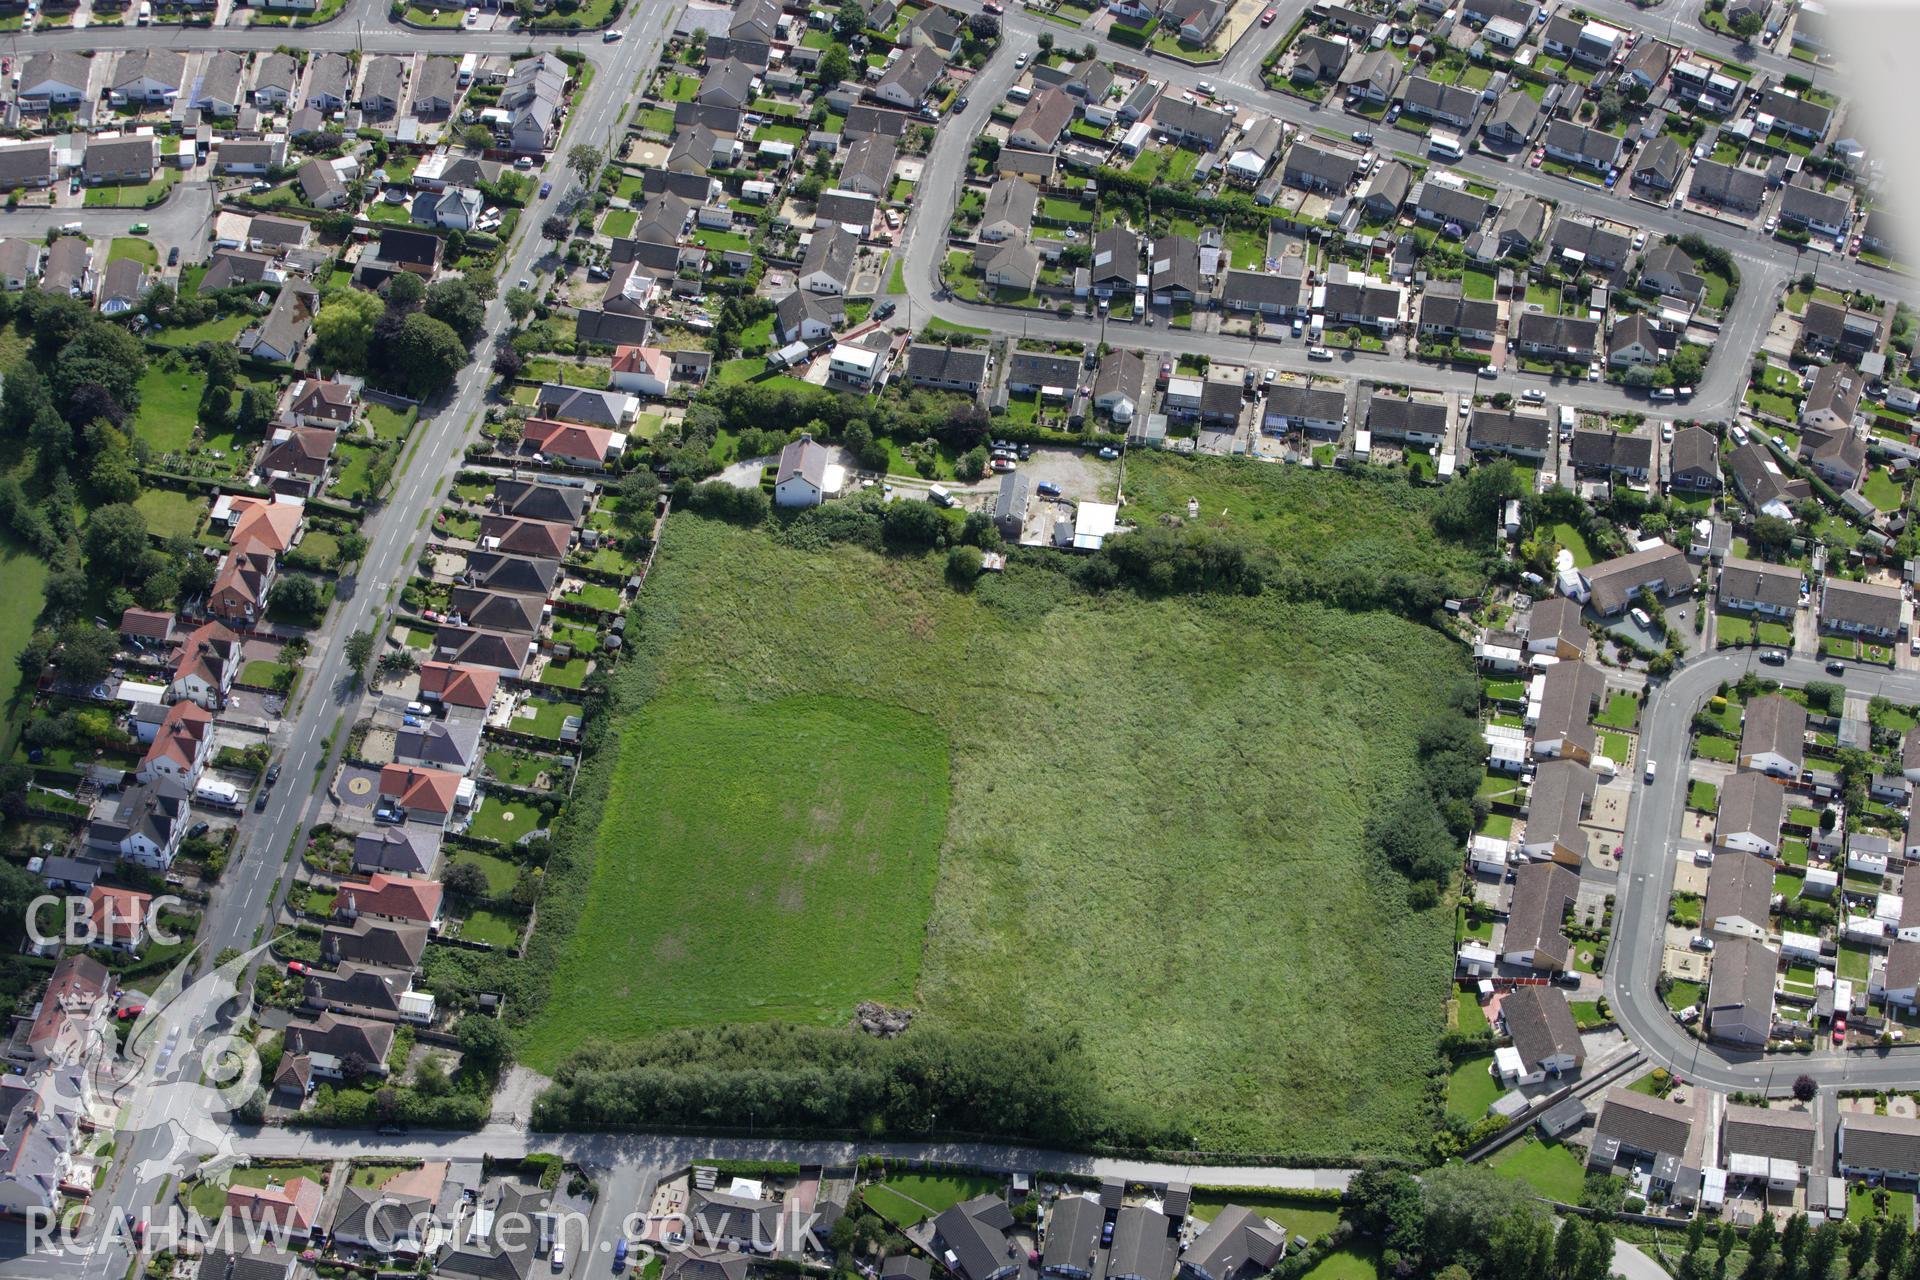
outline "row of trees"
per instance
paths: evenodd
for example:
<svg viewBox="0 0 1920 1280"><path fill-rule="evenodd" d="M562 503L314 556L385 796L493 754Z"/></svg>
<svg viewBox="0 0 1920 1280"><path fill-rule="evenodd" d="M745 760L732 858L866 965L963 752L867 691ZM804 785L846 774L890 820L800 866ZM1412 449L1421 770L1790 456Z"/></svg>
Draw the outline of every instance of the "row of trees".
<svg viewBox="0 0 1920 1280"><path fill-rule="evenodd" d="M475 274L426 284L418 276L402 272L389 279L378 295L347 286L328 291L314 320L313 353L320 366L367 375L373 382L415 399L427 399L448 387L466 362L470 345L479 335L496 286L490 277Z"/></svg>
<svg viewBox="0 0 1920 1280"><path fill-rule="evenodd" d="M1603 1223L1589 1223L1571 1216L1559 1224L1526 1183L1503 1177L1487 1166L1452 1163L1429 1171L1417 1178L1403 1170L1363 1171L1349 1185L1347 1215L1353 1227L1381 1243L1381 1274L1394 1277L1436 1276L1449 1280L1606 1280L1611 1274L1613 1235Z"/></svg>

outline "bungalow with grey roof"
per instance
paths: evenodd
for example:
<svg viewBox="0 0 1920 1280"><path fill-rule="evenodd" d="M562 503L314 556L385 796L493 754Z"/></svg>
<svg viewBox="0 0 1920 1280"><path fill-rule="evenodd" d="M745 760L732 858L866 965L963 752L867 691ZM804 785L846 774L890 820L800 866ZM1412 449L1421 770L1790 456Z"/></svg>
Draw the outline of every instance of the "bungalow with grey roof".
<svg viewBox="0 0 1920 1280"><path fill-rule="evenodd" d="M1625 610L1640 590L1649 590L1659 597L1689 595L1695 584L1695 574L1684 553L1671 546L1662 544L1611 559L1578 571L1595 610L1603 616L1612 616Z"/></svg>
<svg viewBox="0 0 1920 1280"><path fill-rule="evenodd" d="M1863 637L1883 643L1897 637L1901 629L1904 609L1904 596L1899 587L1851 581L1829 576L1823 582L1819 615L1820 624L1823 630L1843 635Z"/></svg>

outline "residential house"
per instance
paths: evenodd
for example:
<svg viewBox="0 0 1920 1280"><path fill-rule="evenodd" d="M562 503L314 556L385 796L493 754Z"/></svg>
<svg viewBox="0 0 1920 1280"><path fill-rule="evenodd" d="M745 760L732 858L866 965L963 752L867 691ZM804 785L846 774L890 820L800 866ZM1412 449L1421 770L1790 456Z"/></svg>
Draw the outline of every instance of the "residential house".
<svg viewBox="0 0 1920 1280"><path fill-rule="evenodd" d="M306 105L319 112L330 113L342 110L347 106L350 94L350 81L353 65L343 53L322 52L314 54L308 71Z"/></svg>
<svg viewBox="0 0 1920 1280"><path fill-rule="evenodd" d="M1847 1177L1881 1180L1896 1179L1909 1183L1920 1180L1920 1120L1862 1111L1845 1111L1840 1114L1836 1143L1838 1169Z"/></svg>
<svg viewBox="0 0 1920 1280"><path fill-rule="evenodd" d="M974 396L978 395L987 377L988 353L983 349L944 346L928 343L914 343L907 348L905 368L908 380L914 386L961 392Z"/></svg>
<svg viewBox="0 0 1920 1280"><path fill-rule="evenodd" d="M181 91L185 61L184 54L157 47L147 47L124 52L108 81L111 101L117 106L132 105L146 107L166 105Z"/></svg>
<svg viewBox="0 0 1920 1280"><path fill-rule="evenodd" d="M1076 100L1062 89L1050 88L1033 94L1015 121L1008 135L1008 143L1016 148L1031 151L1051 151L1061 134L1072 121L1077 105Z"/></svg>
<svg viewBox="0 0 1920 1280"><path fill-rule="evenodd" d="M1416 218L1426 224L1441 227L1452 238L1463 238L1477 229L1486 217L1490 207L1484 199L1469 192L1437 182L1422 182L1413 197Z"/></svg>
<svg viewBox="0 0 1920 1280"><path fill-rule="evenodd" d="M78 105L86 95L91 73L90 59L76 50L64 49L54 50L42 49L30 53L21 65L19 82L12 95L23 111L44 111Z"/></svg>
<svg viewBox="0 0 1920 1280"><path fill-rule="evenodd" d="M1520 315L1513 343L1521 353L1539 359L1558 363L1587 364L1597 356L1600 337L1600 321L1569 315L1553 315L1538 311L1525 311Z"/></svg>
<svg viewBox="0 0 1920 1280"><path fill-rule="evenodd" d="M1623 153L1624 139L1612 133L1585 127L1560 118L1549 123L1543 141L1547 154L1554 159L1596 172L1604 172L1619 164Z"/></svg>
<svg viewBox="0 0 1920 1280"><path fill-rule="evenodd" d="M1629 435L1609 429L1581 429L1574 430L1568 444L1568 460L1577 473L1600 473L1623 476L1636 480L1646 479L1653 465L1654 441L1650 436Z"/></svg>
<svg viewBox="0 0 1920 1280"><path fill-rule="evenodd" d="M472 230L482 217L483 201L480 193L472 188L451 187L436 191L423 190L415 193L410 203L410 216L413 223L461 231Z"/></svg>
<svg viewBox="0 0 1920 1280"><path fill-rule="evenodd" d="M1822 630L1839 634L1858 637L1883 644L1897 637L1902 627L1904 599L1900 588L1827 577L1823 583L1819 619Z"/></svg>
<svg viewBox="0 0 1920 1280"><path fill-rule="evenodd" d="M1851 439L1867 380L1851 365L1836 362L1821 366L1815 374L1800 409L1799 422L1803 428L1816 429L1835 439ZM1832 483L1849 487L1858 481L1865 459L1864 441L1860 441L1857 448L1848 448L1848 453L1837 473L1842 479L1829 478ZM1824 475L1818 455L1810 459ZM1803 439L1802 448L1803 457L1811 452Z"/></svg>
<svg viewBox="0 0 1920 1280"><path fill-rule="evenodd" d="M1636 42L1621 65L1619 78L1632 89L1650 93L1664 80L1680 57L1680 51L1672 46L1651 38L1642 38Z"/></svg>
<svg viewBox="0 0 1920 1280"><path fill-rule="evenodd" d="M1556 662L1534 681L1539 697L1530 699L1528 715L1533 733L1533 755L1539 759L1564 758L1584 763L1591 761L1594 748L1594 733L1591 720L1596 705L1605 693L1605 679L1599 670L1584 661Z"/></svg>
<svg viewBox="0 0 1920 1280"><path fill-rule="evenodd" d="M617 347L610 368L610 385L619 390L657 398L666 396L672 384L672 362L666 353L658 348L628 344Z"/></svg>
<svg viewBox="0 0 1920 1280"><path fill-rule="evenodd" d="M379 796L413 820L437 825L444 823L455 811L461 780L461 774L440 769L391 764L382 768L379 783Z"/></svg>
<svg viewBox="0 0 1920 1280"><path fill-rule="evenodd" d="M1565 597L1556 596L1537 601L1530 611L1527 623L1527 651L1532 654L1546 654L1560 660L1585 661L1589 636L1579 603Z"/></svg>
<svg viewBox="0 0 1920 1280"><path fill-rule="evenodd" d="M1765 200L1767 188L1766 176L1762 173L1712 160L1703 160L1693 168L1693 177L1687 191L1687 199L1736 213L1750 215L1758 212Z"/></svg>
<svg viewBox="0 0 1920 1280"><path fill-rule="evenodd" d="M1690 1203L1697 1198L1702 1180L1706 1125L1702 1122L1697 1098L1683 1103L1636 1092L1617 1084L1607 1090L1596 1120L1588 1155L1588 1167L1604 1172L1619 1166L1646 1166L1651 1187L1679 1203Z"/></svg>
<svg viewBox="0 0 1920 1280"><path fill-rule="evenodd" d="M1362 197L1362 203L1371 217L1381 220L1391 220L1398 212L1413 187L1412 171L1407 164L1398 160L1387 160L1378 165L1371 176L1366 190Z"/></svg>
<svg viewBox="0 0 1920 1280"><path fill-rule="evenodd" d="M1625 610L1641 590L1648 590L1658 597L1690 595L1697 577L1685 555L1674 546L1660 545L1617 557L1579 571L1583 584L1590 593L1592 606L1601 616L1612 616Z"/></svg>
<svg viewBox="0 0 1920 1280"><path fill-rule="evenodd" d="M1468 449L1477 454L1495 454L1533 461L1543 461L1553 443L1553 429L1547 419L1508 410L1476 406L1472 411L1467 434Z"/></svg>
<svg viewBox="0 0 1920 1280"><path fill-rule="evenodd" d="M228 1216L237 1223L246 1223L280 1237L306 1241L317 1227L325 1190L318 1182L303 1176L294 1176L283 1182L272 1181L258 1188L234 1183L227 1186L225 1206ZM229 1274L236 1280L252 1280L258 1273L254 1267L237 1267ZM290 1255L278 1254L289 1262L295 1261Z"/></svg>
<svg viewBox="0 0 1920 1280"><path fill-rule="evenodd" d="M989 244L976 251L974 261L986 284L992 287L1014 290L1031 290L1037 285L1040 268L1040 252L1024 237L1017 237L995 244Z"/></svg>
<svg viewBox="0 0 1920 1280"><path fill-rule="evenodd" d="M433 927L439 920L443 896L442 886L436 881L375 871L365 882L346 881L340 884L333 903L333 915L348 922L364 918ZM390 766L384 767L381 795L388 798L423 799L411 794L412 784L388 783L386 774L412 775L430 774L440 771ZM451 805L451 789L446 794Z"/></svg>
<svg viewBox="0 0 1920 1280"><path fill-rule="evenodd" d="M1015 1255L1010 1242L1017 1228L1013 1213L1005 1201L988 1193L946 1208L933 1218L932 1239L934 1256L944 1259L956 1280L1001 1280L1018 1272L1024 1263L1024 1255Z"/></svg>
<svg viewBox="0 0 1920 1280"><path fill-rule="evenodd" d="M271 487L275 492L307 497L318 491L325 481L337 432L325 427L295 426L277 428L262 452L255 466L256 482ZM341 384L316 382L312 385L337 386Z"/></svg>
<svg viewBox="0 0 1920 1280"><path fill-rule="evenodd" d="M1660 333L1644 314L1637 314L1616 323L1607 340L1607 356L1610 367L1617 368L1655 365L1664 357L1665 349L1660 344Z"/></svg>
<svg viewBox="0 0 1920 1280"><path fill-rule="evenodd" d="M1631 252L1631 241L1626 234L1588 222L1563 218L1554 223L1550 243L1557 254L1575 268L1590 269L1603 274L1620 270L1627 262Z"/></svg>
<svg viewBox="0 0 1920 1280"><path fill-rule="evenodd" d="M294 363L304 348L318 303L318 293L309 285L288 280L282 287L266 317L240 335L236 343L242 352L262 361Z"/></svg>
<svg viewBox="0 0 1920 1280"><path fill-rule="evenodd" d="M146 268L139 260L131 258L110 260L102 276L96 304L103 315L110 316L124 315L138 306L146 290Z"/></svg>
<svg viewBox="0 0 1920 1280"><path fill-rule="evenodd" d="M989 191L983 207L982 217L976 233L979 240L993 244L1011 239L1025 239L1031 234L1033 215L1038 206L1039 192L1033 185L1018 179L999 179Z"/></svg>
<svg viewBox="0 0 1920 1280"><path fill-rule="evenodd" d="M1288 77L1296 83L1311 84L1322 82L1337 82L1352 52L1352 47L1346 39L1338 36L1322 36L1306 32L1296 39L1292 48L1292 62Z"/></svg>
<svg viewBox="0 0 1920 1280"><path fill-rule="evenodd" d="M633 396L614 390L578 387L549 382L541 385L536 396L536 407L541 413L571 422L611 428L620 426L632 420L638 413L638 402Z"/></svg>
<svg viewBox="0 0 1920 1280"><path fill-rule="evenodd" d="M1814 1164L1817 1138L1814 1116L1810 1111L1784 1105L1769 1107L1729 1103L1722 1116L1721 1151L1726 1157L1748 1157L1773 1163L1783 1161L1795 1167L1793 1181L1797 1183Z"/></svg>
<svg viewBox="0 0 1920 1280"><path fill-rule="evenodd" d="M1516 1083L1531 1083L1551 1077L1561 1077L1579 1072L1586 1054L1564 992L1552 986L1522 986L1509 991L1501 1003L1500 1017L1525 1072Z"/></svg>
<svg viewBox="0 0 1920 1280"><path fill-rule="evenodd" d="M310 1019L296 1018L288 1023L284 1032L284 1054L307 1057L316 1078L324 1080L351 1080L366 1076L383 1076L387 1074L386 1059L392 1045L396 1029L393 1024L323 1012Z"/></svg>
<svg viewBox="0 0 1920 1280"><path fill-rule="evenodd" d="M1318 292L1318 309L1323 312L1329 325L1338 328L1363 326L1385 337L1397 330L1404 305L1405 291L1401 285L1384 283L1341 266L1335 266L1326 276L1324 285Z"/></svg>
<svg viewBox="0 0 1920 1280"><path fill-rule="evenodd" d="M1180 1280L1254 1280L1270 1271L1285 1255L1289 1242L1286 1227L1243 1205L1228 1204L1200 1229L1179 1257ZM1091 1272L1079 1273L1063 1270L1055 1274L1070 1275L1075 1280L1091 1280ZM1087 1250L1086 1257L1093 1258L1095 1250Z"/></svg>
<svg viewBox="0 0 1920 1280"><path fill-rule="evenodd" d="M1287 153L1283 167L1283 180L1288 186L1326 194L1341 194L1350 186L1356 174L1358 157L1347 151L1303 140L1296 143Z"/></svg>
<svg viewBox="0 0 1920 1280"><path fill-rule="evenodd" d="M1320 436L1338 436L1346 424L1346 394L1343 388L1276 382L1267 386L1261 421L1262 430L1276 434L1301 431Z"/></svg>
<svg viewBox="0 0 1920 1280"><path fill-rule="evenodd" d="M1499 98L1482 129L1480 137L1492 145L1508 150L1516 150L1528 145L1539 125L1542 113L1540 102L1530 94L1519 90L1509 90Z"/></svg>
<svg viewBox="0 0 1920 1280"><path fill-rule="evenodd" d="M40 287L43 291L75 297L91 298L95 285L89 240L82 237L60 236L48 247L41 271Z"/></svg>
<svg viewBox="0 0 1920 1280"><path fill-rule="evenodd" d="M775 331L782 343L802 342L811 346L831 336L833 329L845 321L844 302L840 296L819 294L796 289L784 296L775 307Z"/></svg>
<svg viewBox="0 0 1920 1280"><path fill-rule="evenodd" d="M360 86L358 103L363 113L370 117L387 117L397 113L404 93L406 63L401 58L390 56L376 56L367 59Z"/></svg>
<svg viewBox="0 0 1920 1280"><path fill-rule="evenodd" d="M1402 92L1402 114L1464 130L1472 125L1480 103L1480 95L1476 92L1434 80L1416 73L1408 78Z"/></svg>
<svg viewBox="0 0 1920 1280"><path fill-rule="evenodd" d="M869 134L853 141L843 162L838 184L839 189L855 192L879 200L888 199L892 173L899 152L895 141L881 134ZM870 217L862 226L871 223Z"/></svg>
<svg viewBox="0 0 1920 1280"><path fill-rule="evenodd" d="M626 449L627 434L607 428L541 418L529 418L522 425L523 446L533 449L539 457L592 468L605 467L618 460Z"/></svg>
<svg viewBox="0 0 1920 1280"><path fill-rule="evenodd" d="M1015 394L1037 393L1048 398L1061 398L1070 394L1079 383L1080 361L1071 358L1040 352L1020 350L1013 353L1007 361L1005 379L1006 389Z"/></svg>
<svg viewBox="0 0 1920 1280"><path fill-rule="evenodd" d="M1796 181L1787 185L1783 190L1779 210L1780 224L1837 239L1841 236L1851 220L1852 200L1846 196L1827 193Z"/></svg>
<svg viewBox="0 0 1920 1280"><path fill-rule="evenodd" d="M873 96L883 103L911 111L919 109L944 70L945 58L935 49L925 45L897 54L872 89Z"/></svg>
<svg viewBox="0 0 1920 1280"><path fill-rule="evenodd" d="M1750 1049L1763 1049L1771 1035L1775 987L1778 970L1778 952L1758 940L1738 937L1722 941L1717 947L1712 962L1705 1014L1706 1031L1712 1039Z"/></svg>
<svg viewBox="0 0 1920 1280"><path fill-rule="evenodd" d="M1672 135L1663 134L1642 148L1636 157L1632 168L1631 183L1635 188L1665 195L1673 191L1687 171L1688 152L1686 147Z"/></svg>
<svg viewBox="0 0 1920 1280"><path fill-rule="evenodd" d="M241 86L245 71L245 59L238 53L223 50L209 54L202 65L200 74L189 97L189 106L207 115L225 118L233 117L245 102Z"/></svg>
<svg viewBox="0 0 1920 1280"><path fill-rule="evenodd" d="M139 781L148 783L166 777L189 789L193 786L212 750L213 738L213 714L192 701L182 700L169 706L136 772Z"/></svg>
<svg viewBox="0 0 1920 1280"><path fill-rule="evenodd" d="M431 878L438 860L439 840L433 829L409 823L401 826L383 826L356 834L352 855L352 870L363 875L384 872L410 878Z"/></svg>
<svg viewBox="0 0 1920 1280"><path fill-rule="evenodd" d="M1733 774L1720 786L1714 833L1715 848L1771 858L1777 856L1786 809L1784 788L1766 774L1750 771Z"/></svg>
<svg viewBox="0 0 1920 1280"><path fill-rule="evenodd" d="M1156 104L1152 120L1155 131L1176 145L1188 146L1205 151L1217 150L1234 123L1233 113L1185 98L1163 94Z"/></svg>
<svg viewBox="0 0 1920 1280"><path fill-rule="evenodd" d="M1153 243L1150 258L1150 287L1154 302L1159 305L1194 300L1202 290L1199 246L1194 240L1182 235L1168 235L1157 238Z"/></svg>
<svg viewBox="0 0 1920 1280"><path fill-rule="evenodd" d="M262 176L281 166L285 160L286 145L284 136L276 134L265 138L254 140L232 138L224 140L219 146L215 159L216 169L221 174L237 176Z"/></svg>
<svg viewBox="0 0 1920 1280"><path fill-rule="evenodd" d="M1832 121L1833 110L1782 88L1768 88L1759 94L1757 122L1763 130L1769 118L1773 129L1785 132L1801 141L1817 147L1825 138Z"/></svg>
<svg viewBox="0 0 1920 1280"><path fill-rule="evenodd" d="M1492 300L1467 299L1457 283L1433 283L1422 296L1418 321L1419 334L1423 337L1448 337L1480 342L1492 342L1499 328L1498 307Z"/></svg>
<svg viewBox="0 0 1920 1280"><path fill-rule="evenodd" d="M838 225L816 230L812 236L796 277L796 286L811 293L844 296L851 286L853 270L859 249L859 236Z"/></svg>
<svg viewBox="0 0 1920 1280"><path fill-rule="evenodd" d="M1778 694L1768 694L1749 700L1745 709L1738 759L1739 767L1795 782L1799 780L1804 764L1804 745L1807 729L1807 712L1802 705ZM1791 570L1782 575L1791 579L1787 584L1797 596L1798 575ZM1730 566L1722 571L1722 582L1732 570Z"/></svg>
<svg viewBox="0 0 1920 1280"><path fill-rule="evenodd" d="M1550 861L1525 865L1515 872L1501 954L1503 963L1541 970L1560 971L1569 967L1574 949L1564 931L1564 919L1577 894L1579 879L1574 873Z"/></svg>
<svg viewBox="0 0 1920 1280"><path fill-rule="evenodd" d="M1448 412L1445 404L1417 400L1376 390L1368 402L1366 417L1367 428L1376 442L1388 442L1428 448L1437 447L1446 437Z"/></svg>
<svg viewBox="0 0 1920 1280"><path fill-rule="evenodd" d="M182 645L179 658L174 668L167 696L170 701L189 700L209 711L222 710L234 679L243 661L239 638L218 621L203 624L188 635Z"/></svg>
<svg viewBox="0 0 1920 1280"><path fill-rule="evenodd" d="M1693 259L1676 244L1662 243L1648 250L1642 262L1639 279L1641 289L1659 294L1664 297L1679 297L1697 305L1704 299L1707 286Z"/></svg>
<svg viewBox="0 0 1920 1280"><path fill-rule="evenodd" d="M1266 175L1285 142L1285 125L1274 117L1261 117L1245 129L1238 140L1229 148L1224 167L1229 181L1244 187L1253 187Z"/></svg>
<svg viewBox="0 0 1920 1280"><path fill-rule="evenodd" d="M806 507L820 505L829 494L827 475L829 456L825 447L803 432L799 439L788 444L783 448L776 468L774 494L775 505L783 507Z"/></svg>
<svg viewBox="0 0 1920 1280"><path fill-rule="evenodd" d="M305 200L316 208L324 210L339 208L349 199L347 189L334 165L323 157L315 157L304 162L296 172L295 179Z"/></svg>
<svg viewBox="0 0 1920 1280"><path fill-rule="evenodd" d="M1520 850L1529 860L1557 862L1577 872L1585 859L1590 843L1581 824L1589 813L1596 786L1596 775L1584 764L1568 757L1544 761L1537 768L1528 799L1528 814L1520 838Z"/></svg>
<svg viewBox="0 0 1920 1280"><path fill-rule="evenodd" d="M1798 569L1730 556L1721 571L1717 599L1719 608L1760 614L1777 619L1791 618L1797 611L1801 599L1802 575Z"/></svg>
<svg viewBox="0 0 1920 1280"><path fill-rule="evenodd" d="M51 185L54 179L54 168L51 143L44 140L0 147L0 191L16 191L22 189L43 189Z"/></svg>
<svg viewBox="0 0 1920 1280"><path fill-rule="evenodd" d="M291 101L300 79L300 66L290 54L276 51L262 56L256 66L253 93L254 103L263 110L282 110Z"/></svg>
<svg viewBox="0 0 1920 1280"><path fill-rule="evenodd" d="M1812 498L1813 492L1810 483L1802 478L1788 476L1780 469L1768 447L1758 439L1752 439L1746 444L1738 447L1726 456L1726 466L1733 479L1735 490L1755 513L1792 519L1797 505Z"/></svg>
<svg viewBox="0 0 1920 1280"><path fill-rule="evenodd" d="M39 272L40 250L36 243L22 238L0 239L0 287L10 292L24 289L34 281Z"/></svg>
<svg viewBox="0 0 1920 1280"><path fill-rule="evenodd" d="M53 968L26 1030L26 1044L34 1062L65 1064L81 1062L97 1046L117 997L118 983L104 963L76 949L63 955Z"/></svg>
<svg viewBox="0 0 1920 1280"><path fill-rule="evenodd" d="M1280 260L1276 270L1229 270L1224 274L1219 294L1220 305L1227 310L1237 312L1254 312L1267 319L1285 319L1306 314L1308 296L1302 259L1296 256Z"/></svg>
<svg viewBox="0 0 1920 1280"><path fill-rule="evenodd" d="M82 176L88 185L115 184L129 185L146 183L152 179L156 165L156 141L151 135L131 135L117 138L97 139L88 143L82 166Z"/></svg>
<svg viewBox="0 0 1920 1280"><path fill-rule="evenodd" d="M164 871L170 866L191 816L187 789L170 779L163 777L154 782L136 784L94 803L86 833L86 846L94 852L115 856L154 871Z"/></svg>
<svg viewBox="0 0 1920 1280"><path fill-rule="evenodd" d="M1545 202L1533 196L1522 196L1504 206L1494 228L1494 258L1529 258L1544 244L1549 216L1549 209Z"/></svg>
<svg viewBox="0 0 1920 1280"><path fill-rule="evenodd" d="M1774 898L1774 864L1736 850L1714 859L1712 871L1707 871L1707 901L1701 910L1701 930L1711 940L1722 943L1730 937L1764 941ZM1783 790L1757 773L1744 773L1754 783L1779 795ZM1726 800L1722 799L1722 815L1726 810ZM1743 795L1735 804L1746 804Z"/></svg>
<svg viewBox="0 0 1920 1280"><path fill-rule="evenodd" d="M1857 365L1862 357L1879 350L1883 343L1888 317L1884 314L1834 304L1818 299L1810 299L1802 313L1800 344L1811 351L1834 355L1844 363Z"/></svg>
<svg viewBox="0 0 1920 1280"><path fill-rule="evenodd" d="M1405 68L1392 49L1383 47L1360 53L1347 63L1340 74L1339 82L1349 101L1383 105L1393 100L1406 76Z"/></svg>
<svg viewBox="0 0 1920 1280"><path fill-rule="evenodd" d="M1145 362L1139 353L1131 350L1117 349L1103 357L1097 370L1092 389L1094 407L1117 423L1127 424L1132 422L1140 406L1140 398L1146 375Z"/></svg>

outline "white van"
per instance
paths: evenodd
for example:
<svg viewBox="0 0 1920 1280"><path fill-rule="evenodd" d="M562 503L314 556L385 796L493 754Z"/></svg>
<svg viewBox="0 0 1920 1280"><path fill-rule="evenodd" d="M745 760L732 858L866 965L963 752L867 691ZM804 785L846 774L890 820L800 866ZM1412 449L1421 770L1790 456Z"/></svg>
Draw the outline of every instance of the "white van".
<svg viewBox="0 0 1920 1280"><path fill-rule="evenodd" d="M1656 763L1653 759L1646 760L1644 775L1644 781L1647 783L1652 783L1656 775Z"/></svg>
<svg viewBox="0 0 1920 1280"><path fill-rule="evenodd" d="M949 491L943 486L937 484L930 487L928 494L928 500L942 507L950 507L955 505L955 500Z"/></svg>
<svg viewBox="0 0 1920 1280"><path fill-rule="evenodd" d="M1029 101L1031 97L1031 89L1023 85L1015 85L1008 88L1005 95L1009 101L1023 104Z"/></svg>
<svg viewBox="0 0 1920 1280"><path fill-rule="evenodd" d="M138 12L137 24L142 26L151 24L153 14L151 0L142 0Z"/></svg>

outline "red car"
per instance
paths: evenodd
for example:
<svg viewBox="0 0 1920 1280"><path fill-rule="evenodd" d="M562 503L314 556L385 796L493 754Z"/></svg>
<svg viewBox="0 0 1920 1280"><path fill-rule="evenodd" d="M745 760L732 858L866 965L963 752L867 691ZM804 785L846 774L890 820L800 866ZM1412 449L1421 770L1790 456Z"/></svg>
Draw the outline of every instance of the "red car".
<svg viewBox="0 0 1920 1280"><path fill-rule="evenodd" d="M118 1009L115 1016L119 1019L126 1020L138 1017L144 1010L144 1005L130 1005Z"/></svg>
<svg viewBox="0 0 1920 1280"><path fill-rule="evenodd" d="M1265 10L1259 19L1261 27L1268 27L1277 19L1277 9L1270 7Z"/></svg>
<svg viewBox="0 0 1920 1280"><path fill-rule="evenodd" d="M1004 6L996 0L985 0L982 6L984 12L995 14L1000 14L1004 12Z"/></svg>
<svg viewBox="0 0 1920 1280"><path fill-rule="evenodd" d="M1532 156L1530 162L1531 166L1537 168L1542 164L1545 153L1543 148L1536 150Z"/></svg>
<svg viewBox="0 0 1920 1280"><path fill-rule="evenodd" d="M1846 1034L1846 1022L1844 1018L1836 1018L1833 1023L1832 1040L1835 1045L1844 1045Z"/></svg>
<svg viewBox="0 0 1920 1280"><path fill-rule="evenodd" d="M307 970L307 965L303 962L295 960L287 963L287 971L291 974L304 974Z"/></svg>

